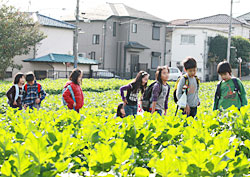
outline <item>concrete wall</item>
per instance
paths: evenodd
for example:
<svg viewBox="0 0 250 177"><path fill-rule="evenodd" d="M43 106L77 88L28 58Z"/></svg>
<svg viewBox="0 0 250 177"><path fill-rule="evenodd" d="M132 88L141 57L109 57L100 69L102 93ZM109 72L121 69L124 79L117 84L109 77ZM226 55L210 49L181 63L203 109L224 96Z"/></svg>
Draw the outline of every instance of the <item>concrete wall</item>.
<svg viewBox="0 0 250 177"><path fill-rule="evenodd" d="M81 53L85 54L87 58L90 58L90 54L91 52L95 52L96 54L96 60L99 60L97 61L102 62L103 60L103 55L104 37L104 22L100 22L100 21L98 22L92 22L90 23L80 22L79 28L81 29L79 36L79 53ZM98 44L92 44L92 39L94 34L100 35L100 43Z"/></svg>

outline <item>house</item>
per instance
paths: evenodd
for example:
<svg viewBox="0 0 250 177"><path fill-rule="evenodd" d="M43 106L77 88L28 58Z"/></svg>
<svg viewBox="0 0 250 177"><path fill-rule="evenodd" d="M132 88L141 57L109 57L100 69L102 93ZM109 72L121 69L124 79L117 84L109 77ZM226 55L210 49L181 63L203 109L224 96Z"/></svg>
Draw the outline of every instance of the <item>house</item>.
<svg viewBox="0 0 250 177"><path fill-rule="evenodd" d="M137 10L120 3L107 3L96 8L88 10L84 15L81 15L79 28L81 29L79 36L79 52L81 56L83 56L98 60L100 68L114 72L118 75L125 78L131 78L135 77L136 73L141 70L145 70L151 72L153 78L157 66L166 64L166 28L167 22L159 18L145 12ZM65 20L70 23L75 23L75 17L66 17Z"/></svg>
<svg viewBox="0 0 250 177"><path fill-rule="evenodd" d="M182 64L182 60L189 56L194 57L197 61L197 76L203 81L213 80L217 79L216 66L210 66L210 63L208 61L208 54L209 48L208 44L211 37L216 37L214 36L221 35L227 37L228 35L229 19L230 17L228 15L220 14L212 16L198 19L190 20L181 19L172 21L167 27L166 41L166 50L167 52L166 57L169 65L172 66L178 67L183 71ZM241 36L249 39L250 24L243 20L237 18L233 18L232 23L232 36Z"/></svg>
<svg viewBox="0 0 250 177"><path fill-rule="evenodd" d="M68 77L73 69L74 63L74 57L73 55L61 54L50 53L50 54L36 58L26 59L22 62L31 63L34 65L40 65L39 70L35 70L34 73L36 76L38 80L48 78L58 79L61 78L68 78ZM95 60L82 57L78 57L78 68L83 71L83 77L87 78L90 77L90 71L93 70L97 70L98 68L98 62ZM48 68L49 65L49 70Z"/></svg>
<svg viewBox="0 0 250 177"><path fill-rule="evenodd" d="M35 46L33 48L28 55L16 56L13 63L18 64L23 66L21 70L14 69L10 68L6 72L10 80L17 72L21 72L25 73L29 71L33 71L37 78L45 78L45 76L50 76L51 70L56 71L61 73L62 76L64 71L64 79L66 75L65 69L65 65L61 62L57 62L52 64L49 60L47 62L41 61L43 62L35 62L46 58L50 58L48 57L54 58L56 62L60 58L63 61L65 57L73 54L73 39L75 26L66 22L51 18L38 13L28 13L33 18L34 22L39 22L39 30L45 34L46 38L39 43ZM90 72L89 68L89 64L87 64L86 67L83 67L84 71ZM68 71L72 71L72 67L68 67ZM26 60L30 58L32 60ZM57 77L62 77L61 75Z"/></svg>

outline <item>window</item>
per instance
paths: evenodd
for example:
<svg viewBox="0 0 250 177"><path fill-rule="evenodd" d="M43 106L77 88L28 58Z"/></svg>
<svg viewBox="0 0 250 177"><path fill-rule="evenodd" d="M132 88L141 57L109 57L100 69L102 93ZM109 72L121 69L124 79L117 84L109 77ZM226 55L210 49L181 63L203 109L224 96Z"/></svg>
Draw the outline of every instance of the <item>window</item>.
<svg viewBox="0 0 250 177"><path fill-rule="evenodd" d="M170 68L170 73L178 73L178 69L172 68Z"/></svg>
<svg viewBox="0 0 250 177"><path fill-rule="evenodd" d="M132 33L137 33L137 24L132 24Z"/></svg>
<svg viewBox="0 0 250 177"><path fill-rule="evenodd" d="M160 27L156 26L153 26L152 32L153 34L152 35L152 39L155 40L160 40Z"/></svg>
<svg viewBox="0 0 250 177"><path fill-rule="evenodd" d="M5 76L3 77L7 78L5 79L12 78L12 72L10 71L6 71L5 74Z"/></svg>
<svg viewBox="0 0 250 177"><path fill-rule="evenodd" d="M156 69L160 64L160 59L161 53L157 52L152 52L151 65L151 69Z"/></svg>
<svg viewBox="0 0 250 177"><path fill-rule="evenodd" d="M92 41L94 45L95 44L99 44L100 40L98 39L100 39L100 35L98 35L94 34L93 37Z"/></svg>
<svg viewBox="0 0 250 177"><path fill-rule="evenodd" d="M197 68L197 72L202 72L202 68Z"/></svg>
<svg viewBox="0 0 250 177"><path fill-rule="evenodd" d="M195 44L195 35L181 35L181 44Z"/></svg>
<svg viewBox="0 0 250 177"><path fill-rule="evenodd" d="M91 52L90 55L90 57L91 59L95 59L95 52Z"/></svg>
<svg viewBox="0 0 250 177"><path fill-rule="evenodd" d="M113 21L113 35L115 38L116 34L116 26L117 26L115 21L114 23Z"/></svg>

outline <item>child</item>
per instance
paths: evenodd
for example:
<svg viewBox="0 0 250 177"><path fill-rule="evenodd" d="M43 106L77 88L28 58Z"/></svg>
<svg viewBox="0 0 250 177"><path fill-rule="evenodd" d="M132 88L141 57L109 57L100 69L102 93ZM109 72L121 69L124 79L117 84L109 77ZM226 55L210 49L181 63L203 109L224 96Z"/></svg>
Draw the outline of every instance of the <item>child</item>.
<svg viewBox="0 0 250 177"><path fill-rule="evenodd" d="M64 88L66 88L65 92L63 93L63 97L65 101L66 102L69 109L73 109L79 113L79 110L83 107L84 103L84 97L83 92L81 87L82 77L83 76L81 70L77 69L74 69L70 75L69 79L70 81L66 83L66 84ZM74 96L72 96L70 89L69 90L68 86L71 86ZM74 102L73 97L75 97L75 101Z"/></svg>
<svg viewBox="0 0 250 177"><path fill-rule="evenodd" d="M20 111L22 108L22 103L21 103L24 89L25 77L23 73L17 73L14 78L14 82L13 83L14 85L7 91L6 95L8 99L8 104L9 102L10 107L15 108L19 108Z"/></svg>
<svg viewBox="0 0 250 177"><path fill-rule="evenodd" d="M222 80L218 85L217 88L215 96L213 111L221 108L226 109L232 106L233 105L240 109L241 106L243 106L247 105L247 101L246 92L242 83L239 79L235 78L232 77L232 70L230 65L228 62L224 61L225 62L220 62L217 67L217 71L220 76L221 76Z"/></svg>
<svg viewBox="0 0 250 177"><path fill-rule="evenodd" d="M163 67L158 67L156 73L156 78L157 82L155 83L153 87L151 99L152 101L149 111L150 110L152 114L156 111L157 112L158 112L161 116L164 110L164 115L166 115L168 107L168 100L170 91L170 87L167 83L169 76L169 70L168 66L161 66Z"/></svg>
<svg viewBox="0 0 250 177"><path fill-rule="evenodd" d="M116 118L117 117L125 118L124 117L126 116L124 108L124 104L122 103L120 103L117 108Z"/></svg>
<svg viewBox="0 0 250 177"><path fill-rule="evenodd" d="M183 60L184 70L186 73L179 81L178 86L177 84L176 96L178 100L179 100L183 93L183 89L186 90L187 96L187 103L186 108L182 109L183 110L183 114L185 114L188 116L190 116L195 117L197 113L197 108L200 104L199 98L198 96L199 84L199 80L196 75L197 69L197 64L195 59L190 57L188 57L184 61ZM188 81L188 85L187 83Z"/></svg>
<svg viewBox="0 0 250 177"><path fill-rule="evenodd" d="M41 102L45 99L46 95L46 93L43 89L41 85L36 81L35 76L33 72L30 72L26 74L26 78L27 84L25 84L24 89L23 97L22 101L24 109L26 110L28 106L31 109L35 108L39 109L40 107Z"/></svg>
<svg viewBox="0 0 250 177"><path fill-rule="evenodd" d="M136 115L137 113L138 95L141 90L142 95L143 94L147 86L148 78L149 80L149 75L148 73L144 71L140 71L133 82L120 88L120 92L122 99L124 103L124 107L126 115L127 116L132 115ZM127 90L127 94L125 98L124 94L124 91Z"/></svg>

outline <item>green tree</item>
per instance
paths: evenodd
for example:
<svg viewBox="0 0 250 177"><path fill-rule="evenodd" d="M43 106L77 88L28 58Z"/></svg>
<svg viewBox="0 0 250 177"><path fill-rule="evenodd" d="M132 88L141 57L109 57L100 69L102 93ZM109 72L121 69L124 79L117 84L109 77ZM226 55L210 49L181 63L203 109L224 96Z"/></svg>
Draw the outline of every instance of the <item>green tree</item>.
<svg viewBox="0 0 250 177"><path fill-rule="evenodd" d="M250 42L249 40L242 37L232 37L232 40L231 47L232 45L230 59L230 63L234 69L235 68L238 67L238 63L237 58L241 57L242 59L242 63L246 63L250 61ZM220 36L218 36L211 38L209 45L209 61L218 63L226 59L227 53L227 46L228 38L218 35Z"/></svg>
<svg viewBox="0 0 250 177"><path fill-rule="evenodd" d="M34 22L30 15L31 14L21 12L13 6L2 5L0 8L0 64L1 62L0 69L0 79L3 79L6 71L8 67L20 69L21 66L13 61L13 59L15 56L28 54L33 47L39 42L45 38L44 33L40 32L38 27L39 25L38 23Z"/></svg>

